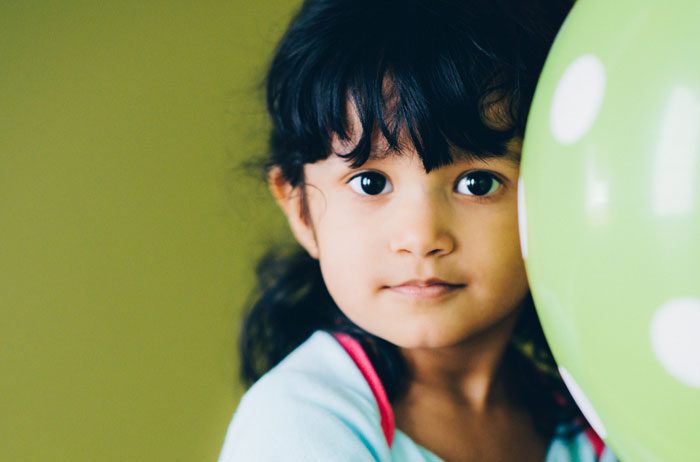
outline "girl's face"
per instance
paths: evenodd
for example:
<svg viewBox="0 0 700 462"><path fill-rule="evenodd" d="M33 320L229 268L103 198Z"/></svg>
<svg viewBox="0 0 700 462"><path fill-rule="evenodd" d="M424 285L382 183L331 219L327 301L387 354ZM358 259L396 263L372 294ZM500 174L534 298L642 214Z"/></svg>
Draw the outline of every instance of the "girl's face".
<svg viewBox="0 0 700 462"><path fill-rule="evenodd" d="M357 169L350 168L347 161L335 155L304 167L308 218L303 220L299 204L299 194L273 181L273 189L285 208L295 234L312 256L318 258L327 288L340 309L356 324L367 331L401 347L444 347L463 342L515 316L528 288L519 242L517 216L517 191L519 143L516 139L507 155L486 161L458 159L452 164L426 173L416 152L406 149L400 154L376 156ZM343 146L336 142L335 152L342 152ZM383 153L383 146L378 142L376 152Z"/></svg>

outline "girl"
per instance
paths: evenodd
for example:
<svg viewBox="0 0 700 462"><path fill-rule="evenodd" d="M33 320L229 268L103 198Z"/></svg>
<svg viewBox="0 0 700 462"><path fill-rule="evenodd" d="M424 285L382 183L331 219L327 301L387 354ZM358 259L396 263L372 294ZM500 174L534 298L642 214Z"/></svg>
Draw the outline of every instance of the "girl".
<svg viewBox="0 0 700 462"><path fill-rule="evenodd" d="M307 0L283 37L267 75L267 98L272 124L268 173L270 188L304 251L271 253L259 266L260 293L244 321L241 343L243 377L254 384L240 402L228 432L219 461L460 461L572 461L615 460L579 413L561 381L535 315L519 250L516 196L521 141L535 84L550 44L570 6L565 0L503 2L488 0Z"/></svg>

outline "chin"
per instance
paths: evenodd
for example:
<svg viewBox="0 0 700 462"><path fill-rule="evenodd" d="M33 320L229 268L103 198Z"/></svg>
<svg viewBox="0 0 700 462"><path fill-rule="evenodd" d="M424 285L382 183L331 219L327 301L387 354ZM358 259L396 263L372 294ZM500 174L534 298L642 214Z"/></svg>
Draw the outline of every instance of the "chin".
<svg viewBox="0 0 700 462"><path fill-rule="evenodd" d="M435 349L449 347L457 344L464 340L466 335L455 332L451 329L444 329L432 327L428 328L423 327L415 329L406 329L394 334L394 339L385 338L401 348L422 348Z"/></svg>

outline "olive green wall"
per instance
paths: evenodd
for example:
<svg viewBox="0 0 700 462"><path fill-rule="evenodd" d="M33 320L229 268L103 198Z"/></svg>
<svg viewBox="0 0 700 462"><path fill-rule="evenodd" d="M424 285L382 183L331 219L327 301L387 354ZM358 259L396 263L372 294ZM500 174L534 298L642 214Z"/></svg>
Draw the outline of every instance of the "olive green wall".
<svg viewBox="0 0 700 462"><path fill-rule="evenodd" d="M199 461L216 460L228 421L242 390L236 381L235 340L240 307L251 287L253 262L271 241L288 235L261 182L236 168L241 160L264 152L266 123L259 86L271 51L296 2L285 0L258 2L238 0L84 2L75 0L2 2L0 6L0 461Z"/></svg>

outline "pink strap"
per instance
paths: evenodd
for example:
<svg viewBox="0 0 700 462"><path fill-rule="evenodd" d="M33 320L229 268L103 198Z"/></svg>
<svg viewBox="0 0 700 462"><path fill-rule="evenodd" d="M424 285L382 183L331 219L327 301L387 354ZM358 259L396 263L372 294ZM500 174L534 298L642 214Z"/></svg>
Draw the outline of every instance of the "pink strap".
<svg viewBox="0 0 700 462"><path fill-rule="evenodd" d="M369 386L374 396L378 406L381 422L381 427L389 447L391 447L395 431L395 422L392 408L390 404L383 386L378 376L365 352L359 342L347 334L341 333L333 333L334 337L345 350L359 369ZM597 457L600 457L605 447L605 443L590 426L584 431L595 452ZM563 396L555 396L555 398L561 405L563 400Z"/></svg>
<svg viewBox="0 0 700 462"><path fill-rule="evenodd" d="M605 444L598 434L594 431L592 427L589 426L585 431L585 433L594 449L597 458L600 458L605 447Z"/></svg>
<svg viewBox="0 0 700 462"><path fill-rule="evenodd" d="M378 376L365 352L359 342L347 334L341 333L333 333L334 337L345 350L354 362L362 374L369 386L376 400L379 410L381 422L381 427L389 448L392 444L395 430L395 423L393 411L390 404L383 386Z"/></svg>
<svg viewBox="0 0 700 462"><path fill-rule="evenodd" d="M605 448L605 443L586 420L581 416L576 419L576 422L584 426L584 432L596 455L596 458L600 458ZM555 392L554 397L555 400L558 405L563 406L567 403L566 399L560 392Z"/></svg>

